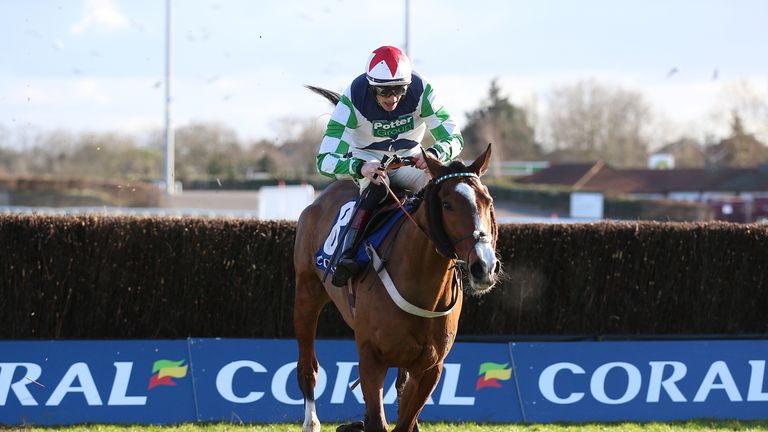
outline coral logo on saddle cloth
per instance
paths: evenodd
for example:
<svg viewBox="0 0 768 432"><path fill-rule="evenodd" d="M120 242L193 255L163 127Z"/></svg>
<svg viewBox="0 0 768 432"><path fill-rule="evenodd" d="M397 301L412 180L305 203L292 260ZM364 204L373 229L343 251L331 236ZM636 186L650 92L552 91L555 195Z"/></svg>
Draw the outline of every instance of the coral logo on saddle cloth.
<svg viewBox="0 0 768 432"><path fill-rule="evenodd" d="M176 382L173 381L173 378L181 378L185 377L187 373L188 365L181 366L186 360L172 361L174 360L156 360L153 365L152 371L154 374L150 379L148 387L150 390L158 386L176 386Z"/></svg>
<svg viewBox="0 0 768 432"><path fill-rule="evenodd" d="M502 363L504 364L489 362L485 362L480 365L478 375L480 375L477 381L476 386L476 391L486 387L492 387L499 388L503 386L498 381L506 381L510 379L512 374L512 369L507 367L510 363Z"/></svg>

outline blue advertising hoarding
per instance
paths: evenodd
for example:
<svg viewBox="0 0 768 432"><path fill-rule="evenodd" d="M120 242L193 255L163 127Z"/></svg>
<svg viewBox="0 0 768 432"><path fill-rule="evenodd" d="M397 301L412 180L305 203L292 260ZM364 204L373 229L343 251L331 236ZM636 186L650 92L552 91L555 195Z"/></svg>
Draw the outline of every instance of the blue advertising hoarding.
<svg viewBox="0 0 768 432"><path fill-rule="evenodd" d="M442 377L419 418L426 421L523 422L656 421L704 418L768 419L768 386L765 375L768 341L762 340L729 341L485 343L457 343L446 360ZM165 424L198 421L264 422L300 422L305 414L296 376L297 346L294 340L222 339L191 339L176 341L0 341L0 424L30 424L47 425L89 423ZM354 341L319 340L316 345L320 369L316 393L318 416L323 423L363 419L364 405L360 387L350 391L349 386L359 375ZM395 370L391 370L385 382L384 400L387 417L392 423L396 418Z"/></svg>
<svg viewBox="0 0 768 432"><path fill-rule="evenodd" d="M296 364L298 353L296 342L291 340L213 339L190 339L190 348L200 421L287 422L299 422L304 418L303 399L297 383ZM522 420L507 344L482 344L466 343L456 345L446 360L442 377L420 417L424 420L514 422ZM353 341L317 341L317 356L320 366L315 394L320 421L333 421L362 420L365 411L362 393L359 386L352 390L348 389L358 376L356 347ZM384 396L385 413L389 419L396 419L395 388L396 369L391 369L385 381Z"/></svg>
<svg viewBox="0 0 768 432"><path fill-rule="evenodd" d="M664 421L703 418L738 419L768 419L768 386L765 381L765 368L768 357L768 341L759 340L733 341L596 342L512 343L512 351L525 420L529 422L584 421Z"/></svg>
<svg viewBox="0 0 768 432"><path fill-rule="evenodd" d="M189 361L187 341L127 341L0 341L0 424L27 424L50 425L80 423L176 423L194 421L196 417L194 406L192 383L189 374Z"/></svg>

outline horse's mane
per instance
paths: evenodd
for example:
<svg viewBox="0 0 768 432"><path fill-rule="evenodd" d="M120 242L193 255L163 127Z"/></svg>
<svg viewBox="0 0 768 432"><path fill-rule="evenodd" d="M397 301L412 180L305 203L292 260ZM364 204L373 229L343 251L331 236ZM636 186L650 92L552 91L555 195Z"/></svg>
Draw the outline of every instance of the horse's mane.
<svg viewBox="0 0 768 432"><path fill-rule="evenodd" d="M421 200L421 204L426 206L427 218L431 238L438 252L445 257L452 257L455 255L453 251L453 245L445 230L442 221L442 204L437 196L442 183L436 184L433 178L422 190L417 193L416 197ZM462 161L454 160L447 166L444 175L458 173L471 172L468 168ZM497 239L497 227L494 206L491 204L490 210L492 222L492 239L494 247Z"/></svg>

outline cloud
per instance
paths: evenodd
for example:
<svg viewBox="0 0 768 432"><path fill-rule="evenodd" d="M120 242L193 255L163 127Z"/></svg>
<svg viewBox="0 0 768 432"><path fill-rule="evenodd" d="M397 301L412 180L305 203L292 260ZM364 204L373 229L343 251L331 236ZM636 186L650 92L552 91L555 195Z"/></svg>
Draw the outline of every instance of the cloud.
<svg viewBox="0 0 768 432"><path fill-rule="evenodd" d="M102 88L96 80L90 79L85 79L83 80L79 80L76 85L77 93L79 95L79 99L87 103L89 102L97 104L108 104L112 102L112 99L107 91Z"/></svg>
<svg viewBox="0 0 768 432"><path fill-rule="evenodd" d="M112 0L84 0L83 14L79 21L74 24L70 29L70 33L75 34L82 34L92 28L107 30L109 31L126 29L131 27L131 21L117 6Z"/></svg>

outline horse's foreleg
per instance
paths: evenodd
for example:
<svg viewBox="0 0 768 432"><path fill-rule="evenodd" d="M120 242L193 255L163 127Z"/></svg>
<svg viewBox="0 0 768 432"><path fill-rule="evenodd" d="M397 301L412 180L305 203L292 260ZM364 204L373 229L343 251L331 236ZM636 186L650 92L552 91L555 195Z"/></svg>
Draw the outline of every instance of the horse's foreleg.
<svg viewBox="0 0 768 432"><path fill-rule="evenodd" d="M417 418L438 382L440 378L442 370L442 364L440 364L424 372L416 373L410 372L400 399L400 403L398 411L398 420L393 432L409 432L418 431Z"/></svg>
<svg viewBox="0 0 768 432"><path fill-rule="evenodd" d="M297 373L298 383L304 397L305 407L305 415L302 427L302 432L320 432L320 423L316 412L314 390L316 384L319 365L315 353L315 339L319 315L324 305L328 302L329 298L320 281L314 274L303 277L297 274L294 310L294 327L298 343L299 357L297 365Z"/></svg>
<svg viewBox="0 0 768 432"><path fill-rule="evenodd" d="M388 426L386 421L383 404L383 388L384 382L388 368L378 358L372 349L363 345L358 347L359 355L359 368L361 385L366 407L365 426L365 432L384 432L388 430Z"/></svg>
<svg viewBox="0 0 768 432"><path fill-rule="evenodd" d="M395 388L396 388L398 405L399 406L401 400L405 385L407 381L409 375L407 370L403 368L398 368L398 371L396 379Z"/></svg>

